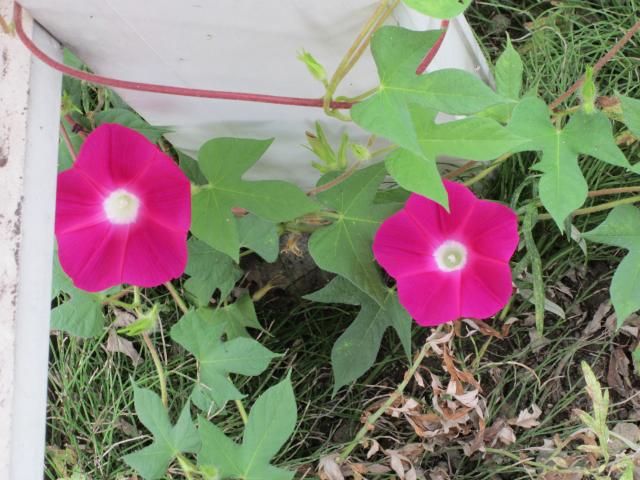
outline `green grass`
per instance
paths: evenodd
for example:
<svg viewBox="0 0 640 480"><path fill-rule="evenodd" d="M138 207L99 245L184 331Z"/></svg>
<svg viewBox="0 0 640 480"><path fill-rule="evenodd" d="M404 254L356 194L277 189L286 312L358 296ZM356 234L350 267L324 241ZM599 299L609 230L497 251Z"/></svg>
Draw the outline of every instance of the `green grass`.
<svg viewBox="0 0 640 480"><path fill-rule="evenodd" d="M583 330L599 305L607 299L606 290L619 255L617 250L590 245L586 256L576 243L563 238L551 222L539 222L534 235L542 256L547 294L566 311L566 320L547 313L545 320L545 336L553 341L539 350L531 340L533 306L517 295L508 316L517 318L507 339L499 340L477 335L455 339L454 357L470 369L484 345L490 342L473 373L481 385L487 405L487 426L496 419L512 417L535 402L543 411L539 427L517 431L517 441L507 449L517 454L557 435L564 439L579 427L570 410L576 407L587 409L579 363L586 359L601 378L616 339L604 332L584 337ZM378 363L362 380L332 397L330 353L334 341L354 317L353 309L311 304L303 301L286 303L272 295L258 305L259 319L268 332L260 339L269 349L282 354L261 377L240 380L240 390L250 393L244 403L249 407L258 395L290 370L299 408L297 431L275 461L313 479L319 458L339 450L357 432L363 410L394 388L406 370L406 361L393 335L387 335ZM133 474L120 458L146 444L150 438L134 417L132 382L158 390L154 367L141 345L137 345L144 360L137 368L123 355L105 352L105 338L82 340L52 335L50 365L47 479L67 478L76 472L88 479L126 479ZM467 16L488 56L494 60L504 47L507 32L525 61L527 89L534 88L550 102L580 77L586 65L595 63L634 21L639 2L615 0L608 2L573 1L549 2L506 0L475 1ZM465 457L455 439L433 454L425 454L420 463L423 469L445 464L452 479L509 479L532 478L522 464L503 455ZM160 290L145 292L154 299L167 302L162 328L153 338L168 369L171 411L175 415L186 400L197 368L194 361L164 336L179 314ZM508 160L482 187L487 195L520 207L534 197L531 155L522 154ZM610 95L617 91L640 98L640 37L636 37L597 76L600 95ZM640 178L586 158L581 164L591 190L640 183ZM397 448L419 440L406 421L384 417L374 434L385 448ZM214 420L230 435L238 437L243 427L232 405ZM575 226L583 232L600 223L606 213L576 218ZM430 405L429 388L423 389L412 383L407 393ZM623 149L632 163L639 161L637 144ZM443 375L442 366L433 358L426 363L433 373ZM562 281L571 288L572 298L553 289ZM526 270L517 286L531 289L530 275ZM624 418L625 405L613 410L611 419ZM419 345L426 332L415 329L414 345ZM83 104L96 103L86 91L82 97ZM354 457L364 461L365 449L356 449ZM603 270L590 272L597 261ZM593 205L612 198L589 200ZM577 271L575 282L566 276Z"/></svg>

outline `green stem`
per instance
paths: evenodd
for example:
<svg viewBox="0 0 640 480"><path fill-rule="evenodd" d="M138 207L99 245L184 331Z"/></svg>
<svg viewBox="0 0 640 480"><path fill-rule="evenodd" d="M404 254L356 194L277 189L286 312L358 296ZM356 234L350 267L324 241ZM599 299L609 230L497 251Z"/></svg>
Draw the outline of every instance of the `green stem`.
<svg viewBox="0 0 640 480"><path fill-rule="evenodd" d="M339 457L339 462L344 462L357 445L366 437L367 433L373 430L375 423L402 395L406 387L415 373L418 369L431 347L430 342L425 342L409 369L406 373L403 380L389 397L375 412L368 416L363 426L357 433L353 440L344 448ZM439 327L437 331L441 329Z"/></svg>
<svg viewBox="0 0 640 480"><path fill-rule="evenodd" d="M344 102L355 103L359 102L367 98L377 92L380 89L377 87L375 87L360 94L356 96L352 97L338 97L337 96L336 101Z"/></svg>
<svg viewBox="0 0 640 480"><path fill-rule="evenodd" d="M242 401L240 399L236 399L235 402L236 406L238 410L244 425L246 426L248 422L248 416Z"/></svg>
<svg viewBox="0 0 640 480"><path fill-rule="evenodd" d="M341 81L347 74L355 64L365 50L369 43L373 32L380 23L384 21L395 7L399 0L394 0L393 7L388 9L389 0L382 0L371 16L367 21L348 50L345 54L329 82L326 91L323 102L323 107L326 114L331 116L335 116L346 121L347 117L331 110L331 101L336 90Z"/></svg>
<svg viewBox="0 0 640 480"><path fill-rule="evenodd" d="M189 309L177 290L171 282L166 282L164 285L167 289L174 300L182 312L186 314L189 310Z"/></svg>
<svg viewBox="0 0 640 480"><path fill-rule="evenodd" d="M307 193L307 195L315 195L319 193L323 192L341 183L352 175L357 169L362 162L358 161L353 163L350 167L337 177L333 180L314 188Z"/></svg>
<svg viewBox="0 0 640 480"><path fill-rule="evenodd" d="M588 197L592 198L594 197L611 195L627 193L635 193L640 192L640 186L630 186L628 187L620 187L604 189L592 191L588 192Z"/></svg>
<svg viewBox="0 0 640 480"><path fill-rule="evenodd" d="M544 329L544 304L545 300L544 289L544 282L542 274L542 262L532 231L537 219L537 209L534 204L528 204L522 229L524 237L526 249L531 262L533 282L533 295L535 311L535 324L537 333L542 337Z"/></svg>
<svg viewBox="0 0 640 480"><path fill-rule="evenodd" d="M194 476L190 473L198 471L197 467L193 465L193 463L188 460L184 455L180 454L176 457L179 464L187 480L194 480Z"/></svg>
<svg viewBox="0 0 640 480"><path fill-rule="evenodd" d="M463 183L464 185L469 186L481 180L491 173L491 172L497 168L504 162L511 157L511 153L502 156L493 161L491 165L480 172L469 180Z"/></svg>
<svg viewBox="0 0 640 480"><path fill-rule="evenodd" d="M640 202L640 196L633 196L605 203L595 206L579 209L573 212L573 216L585 215L598 212L603 211L609 210L621 205L631 204L635 203ZM543 220L547 220L552 219L551 214L540 214L537 219Z"/></svg>
<svg viewBox="0 0 640 480"><path fill-rule="evenodd" d="M166 376L164 368L156 348L155 347L147 332L142 333L142 337L147 348L153 360L157 373L160 385L161 397L162 403L165 408L168 408L168 394L166 382Z"/></svg>

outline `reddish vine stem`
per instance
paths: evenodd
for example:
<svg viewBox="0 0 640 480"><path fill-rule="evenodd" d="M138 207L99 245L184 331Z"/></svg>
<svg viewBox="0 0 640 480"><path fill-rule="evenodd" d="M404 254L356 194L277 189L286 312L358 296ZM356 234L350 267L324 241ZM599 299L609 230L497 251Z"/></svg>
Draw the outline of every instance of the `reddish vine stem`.
<svg viewBox="0 0 640 480"><path fill-rule="evenodd" d="M69 76L92 83L110 87L180 96L253 102L262 103L309 107L323 107L323 99L281 96L253 93L235 92L189 88L129 81L112 78L81 71L67 66L53 59L38 47L26 34L23 28L22 21L23 10L19 3L14 3L14 21L17 35L26 48L36 57L49 66ZM349 109L353 103L334 101L330 105L332 109Z"/></svg>
<svg viewBox="0 0 640 480"><path fill-rule="evenodd" d="M74 120L69 114L64 114L64 118L71 127L73 132L82 137L85 138L87 135L86 130L85 132L84 127Z"/></svg>
<svg viewBox="0 0 640 480"><path fill-rule="evenodd" d="M63 138L64 142L73 161L75 164L77 157L77 155L74 148L68 133L63 123L61 121L60 123L60 132Z"/></svg>
<svg viewBox="0 0 640 480"><path fill-rule="evenodd" d="M600 58L593 68L593 72L596 73L620 51L640 29L640 20L638 20L625 34L607 53ZM584 75L548 106L553 110L555 109L581 87L584 81Z"/></svg>
<svg viewBox="0 0 640 480"><path fill-rule="evenodd" d="M422 61L416 70L416 74L422 74L426 70L433 60L437 54L444 40L450 23L449 20L442 20L441 25L442 32L434 44L431 48L427 53Z"/></svg>

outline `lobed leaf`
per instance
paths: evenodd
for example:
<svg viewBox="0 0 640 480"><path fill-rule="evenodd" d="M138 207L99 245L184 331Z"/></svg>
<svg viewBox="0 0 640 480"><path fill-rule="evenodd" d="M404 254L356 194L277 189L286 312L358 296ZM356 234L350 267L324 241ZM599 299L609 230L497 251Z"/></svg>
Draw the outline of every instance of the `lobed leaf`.
<svg viewBox="0 0 640 480"><path fill-rule="evenodd" d="M188 402L184 407L175 426L171 425L167 411L157 394L150 390L134 387L134 402L136 413L141 422L153 435L153 443L141 450L125 456L123 460L147 480L163 479L171 462L181 453L197 453L200 447L200 439L190 415L190 410Z"/></svg>
<svg viewBox="0 0 640 480"><path fill-rule="evenodd" d="M212 248L207 244L193 237L188 240L188 261L185 272L192 277L185 281L185 288L195 299L197 304L201 306L207 306L215 290L219 290L222 301L226 299L238 280L242 275L242 271L230 257Z"/></svg>
<svg viewBox="0 0 640 480"><path fill-rule="evenodd" d="M441 33L439 30L419 32L393 26L386 26L377 30L372 39L371 46L372 52L378 71L380 82L378 90L374 95L352 107L351 114L354 121L363 128L375 134L380 135L396 143L400 146L418 155L422 154L414 124L409 109L412 104L442 112L457 114L469 114L479 112L493 105L512 102L495 93L477 77L465 71L452 69L445 69L422 75L416 75L416 68L427 52L437 40Z"/></svg>
<svg viewBox="0 0 640 480"><path fill-rule="evenodd" d="M231 373L249 376L259 375L266 369L272 359L279 356L264 347L257 341L250 338L240 337L227 341L221 339L226 327L225 323L217 323L199 311L191 311L184 315L181 319L171 330L171 338L195 356L199 363L199 377L202 385L209 389L212 398L218 407L222 406L228 401L242 398L244 395L238 391L229 377Z"/></svg>
<svg viewBox="0 0 640 480"><path fill-rule="evenodd" d="M368 371L375 362L379 351L382 338L388 328L393 328L398 336L408 358L411 352L411 330L412 320L404 308L399 304L396 293L388 289L382 306L378 304L342 277L336 277L324 288L305 297L310 300L327 303L345 303L353 305L361 305L360 312L356 318L337 340L332 349L331 362L334 375L334 394L342 387L352 382Z"/></svg>
<svg viewBox="0 0 640 480"><path fill-rule="evenodd" d="M283 222L317 210L317 205L297 187L284 181L242 181L242 175L257 162L272 142L272 140L261 140L226 138L218 138L209 141L203 145L199 152L198 161L201 171L208 181L206 185L200 186L192 199L192 229L193 234L214 248L228 255L237 262L239 260L240 238L237 222L231 210L235 206L245 209L259 217L272 222Z"/></svg>
<svg viewBox="0 0 640 480"><path fill-rule="evenodd" d="M283 446L294 431L297 419L297 408L290 377L287 377L284 381L270 388L261 395L251 409L241 444L237 444L226 436L220 428L200 417L199 430L202 441L202 448L198 456L198 466L217 466L221 478L240 478L244 480L291 480L295 473L270 465L272 459Z"/></svg>
<svg viewBox="0 0 640 480"><path fill-rule="evenodd" d="M315 231L309 239L309 252L318 266L323 269L340 275L346 278L380 304L385 303L386 289L374 260L371 248L373 237L382 220L390 215L397 209L397 205L374 204L373 202L377 189L386 173L383 164L375 164L356 172L349 178L332 188L317 195L318 200L336 212L336 218L333 224Z"/></svg>
<svg viewBox="0 0 640 480"><path fill-rule="evenodd" d="M614 208L600 225L591 231L583 233L583 237L591 241L626 249L630 252L619 264L614 274L610 288L611 300L616 313L618 327L621 327L625 320L634 312L640 309L640 297L638 293L640 282L640 210L630 205L623 205Z"/></svg>
<svg viewBox="0 0 640 480"><path fill-rule="evenodd" d="M450 19L459 15L470 5L471 0L402 0L405 4L419 12L432 17L442 19Z"/></svg>
<svg viewBox="0 0 640 480"><path fill-rule="evenodd" d="M560 229L564 231L564 220L575 210L583 204L587 196L588 187L578 164L578 155L588 155L610 164L630 168L629 163L615 143L610 122L602 112L597 111L591 114L579 112L574 115L563 130L558 129L551 123L549 108L540 98L525 98L515 108L508 127L512 133L530 140L516 149L517 151L536 150L543 152L539 161L533 168L543 173L539 183L540 198L544 206L549 212Z"/></svg>

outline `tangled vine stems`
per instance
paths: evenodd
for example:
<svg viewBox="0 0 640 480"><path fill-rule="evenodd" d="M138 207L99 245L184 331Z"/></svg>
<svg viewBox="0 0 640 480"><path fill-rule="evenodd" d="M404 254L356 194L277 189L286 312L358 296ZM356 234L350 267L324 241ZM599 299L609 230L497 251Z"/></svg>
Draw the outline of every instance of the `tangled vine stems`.
<svg viewBox="0 0 640 480"><path fill-rule="evenodd" d="M364 440L368 432L374 428L376 422L403 394L405 389L432 347L431 339L443 330L443 326L439 325L434 331L430 337L426 339L424 344L414 359L412 364L405 374L403 380L385 402L373 413L368 416L364 424L350 443L341 452L338 459L339 462L344 462L355 448L359 444Z"/></svg>

